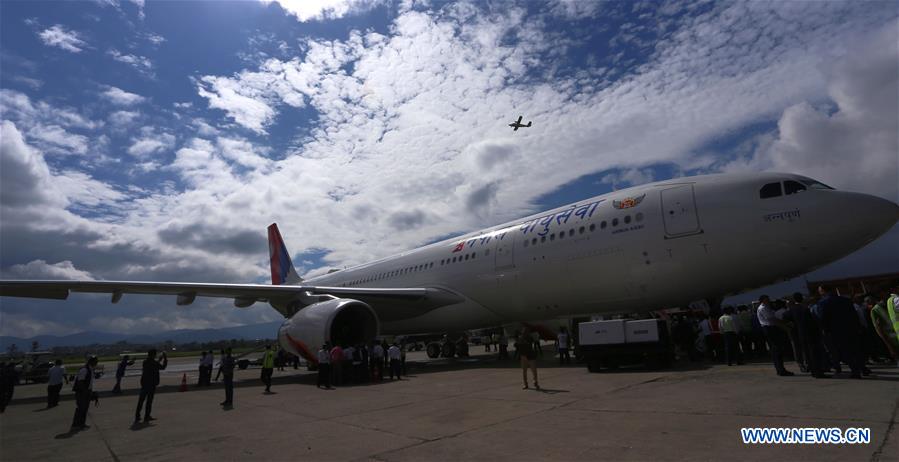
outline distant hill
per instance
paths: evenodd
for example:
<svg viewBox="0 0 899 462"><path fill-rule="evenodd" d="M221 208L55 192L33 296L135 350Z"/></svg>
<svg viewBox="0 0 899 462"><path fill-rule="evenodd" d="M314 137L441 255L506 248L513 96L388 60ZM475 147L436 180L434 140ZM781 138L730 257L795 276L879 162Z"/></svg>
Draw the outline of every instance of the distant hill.
<svg viewBox="0 0 899 462"><path fill-rule="evenodd" d="M123 334L87 331L63 336L42 335L29 338L22 338L7 336L0 336L0 352L5 352L9 345L16 344L19 351L29 351L33 341L38 341L41 349L65 346L81 346L95 344L112 344L122 341L135 344L155 344L171 341L177 344L195 342L199 343L233 339L251 340L256 339L273 339L277 337L277 332L281 322L273 322L216 329L183 329L152 334Z"/></svg>

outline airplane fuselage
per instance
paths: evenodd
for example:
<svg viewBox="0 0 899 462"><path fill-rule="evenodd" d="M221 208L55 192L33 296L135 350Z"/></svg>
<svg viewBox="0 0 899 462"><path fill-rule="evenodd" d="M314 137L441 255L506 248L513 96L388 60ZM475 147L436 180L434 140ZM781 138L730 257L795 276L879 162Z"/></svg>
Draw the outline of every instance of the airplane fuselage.
<svg viewBox="0 0 899 462"><path fill-rule="evenodd" d="M690 177L654 183L613 192L366 264L310 279L306 283L325 286L364 287L436 287L460 294L466 301L399 320L382 319L381 334L395 334L455 330L581 314L646 311L758 287L803 274L846 255L872 241L895 223L895 204L881 199L883 210L863 209L876 215L854 221L860 205L878 198L829 189L806 178L787 174L767 173ZM763 198L762 187L779 182L782 194ZM789 194L782 193L805 181L815 185ZM879 222L871 223L878 212L884 212Z"/></svg>

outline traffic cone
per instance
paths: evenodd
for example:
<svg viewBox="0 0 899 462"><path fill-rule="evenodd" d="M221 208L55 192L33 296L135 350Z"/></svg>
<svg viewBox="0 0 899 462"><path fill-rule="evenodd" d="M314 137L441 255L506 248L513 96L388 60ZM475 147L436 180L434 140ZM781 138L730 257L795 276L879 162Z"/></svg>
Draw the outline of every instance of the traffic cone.
<svg viewBox="0 0 899 462"><path fill-rule="evenodd" d="M180 388L180 392L184 392L187 391L187 382L186 373L184 373L182 379L181 385Z"/></svg>

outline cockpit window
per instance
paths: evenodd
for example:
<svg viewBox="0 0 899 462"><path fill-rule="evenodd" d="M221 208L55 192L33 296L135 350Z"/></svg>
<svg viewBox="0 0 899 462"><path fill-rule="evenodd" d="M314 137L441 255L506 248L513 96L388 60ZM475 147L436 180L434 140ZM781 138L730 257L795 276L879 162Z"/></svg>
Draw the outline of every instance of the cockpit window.
<svg viewBox="0 0 899 462"><path fill-rule="evenodd" d="M780 182L765 184L760 190L760 198L765 199L774 197L778 197L782 195L782 190Z"/></svg>
<svg viewBox="0 0 899 462"><path fill-rule="evenodd" d="M825 190L833 190L834 188L820 182L807 178L801 178L800 181L810 189Z"/></svg>
<svg viewBox="0 0 899 462"><path fill-rule="evenodd" d="M785 195L789 195L797 193L806 190L806 187L802 184L796 181L789 180L784 182L784 191Z"/></svg>

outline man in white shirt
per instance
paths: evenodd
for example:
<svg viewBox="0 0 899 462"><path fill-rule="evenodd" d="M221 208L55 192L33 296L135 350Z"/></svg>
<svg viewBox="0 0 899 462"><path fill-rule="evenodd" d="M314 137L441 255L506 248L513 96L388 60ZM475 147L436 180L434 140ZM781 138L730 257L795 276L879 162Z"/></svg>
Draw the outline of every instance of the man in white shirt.
<svg viewBox="0 0 899 462"><path fill-rule="evenodd" d="M559 364L567 363L570 364L571 360L569 352L569 337L567 331L565 327L561 327L557 339L559 354Z"/></svg>
<svg viewBox="0 0 899 462"><path fill-rule="evenodd" d="M331 368L330 345L326 343L317 351L318 369L318 376L317 387L322 389L323 385L327 389L331 389L330 377L331 375Z"/></svg>
<svg viewBox="0 0 899 462"><path fill-rule="evenodd" d="M47 392L48 396L47 401L47 408L51 408L57 406L59 402L60 393L64 380L67 385L68 380L65 375L65 371L62 360L57 359L54 366L49 369L48 374L48 379Z"/></svg>
<svg viewBox="0 0 899 462"><path fill-rule="evenodd" d="M343 356L342 367L344 375L347 379L347 381L353 381L355 377L353 365L353 357L355 353L355 348L351 345L343 347Z"/></svg>
<svg viewBox="0 0 899 462"><path fill-rule="evenodd" d="M76 401L76 409L71 428L72 432L88 428L86 424L86 420L90 402L93 393L92 389L94 376L94 368L96 367L98 360L96 356L91 356L83 367L78 372L76 376L74 388Z"/></svg>
<svg viewBox="0 0 899 462"><path fill-rule="evenodd" d="M381 345L376 340L372 342L371 357L370 365L371 369L370 373L373 379L377 378L378 382L383 380L383 368L385 351Z"/></svg>
<svg viewBox="0 0 899 462"><path fill-rule="evenodd" d="M388 355L390 362L390 379L393 380L395 375L397 380L402 380L400 375L401 369L401 360L402 354L400 348L396 342L388 350Z"/></svg>
<svg viewBox="0 0 899 462"><path fill-rule="evenodd" d="M764 331L767 338L773 362L778 376L793 376L794 374L784 368L782 353L786 340L786 334L784 328L784 322L777 317L771 303L770 299L766 294L759 297L760 304L757 313L758 320Z"/></svg>

